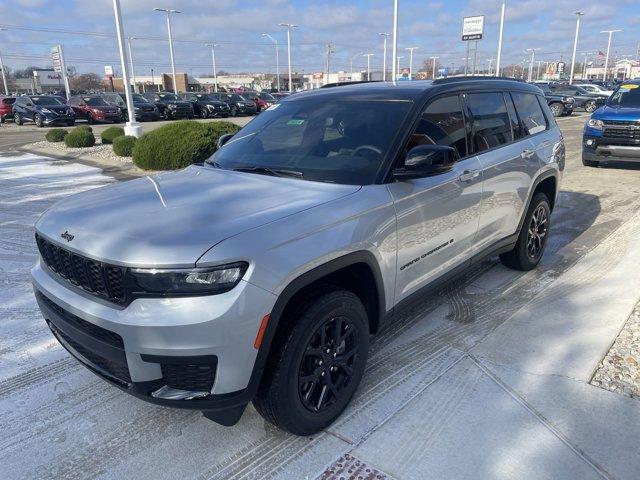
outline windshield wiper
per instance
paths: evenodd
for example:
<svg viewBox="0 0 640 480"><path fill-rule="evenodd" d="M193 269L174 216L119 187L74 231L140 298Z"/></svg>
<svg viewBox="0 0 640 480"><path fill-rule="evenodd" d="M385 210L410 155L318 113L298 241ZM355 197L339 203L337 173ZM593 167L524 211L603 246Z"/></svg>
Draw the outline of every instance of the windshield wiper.
<svg viewBox="0 0 640 480"><path fill-rule="evenodd" d="M284 177L303 178L304 176L302 172L292 170L282 169L273 169L268 167L256 166L249 167L242 167L232 168L233 171L253 173L269 175L271 176Z"/></svg>

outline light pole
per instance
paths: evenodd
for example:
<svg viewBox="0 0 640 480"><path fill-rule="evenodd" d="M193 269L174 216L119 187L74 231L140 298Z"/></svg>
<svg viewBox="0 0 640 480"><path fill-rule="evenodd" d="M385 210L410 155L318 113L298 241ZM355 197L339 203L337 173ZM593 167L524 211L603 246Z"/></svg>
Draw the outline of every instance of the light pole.
<svg viewBox="0 0 640 480"><path fill-rule="evenodd" d="M119 51L123 78L123 83L125 87L125 96L128 113L128 121L125 126L125 134L131 136L140 137L142 130L140 124L136 122L135 113L131 90L129 87L129 74L126 59L124 36L122 25L122 20L119 0L113 0L113 5Z"/></svg>
<svg viewBox="0 0 640 480"><path fill-rule="evenodd" d="M433 71L432 78L435 79L436 77L436 60L440 57L436 56L431 57L431 58L433 62Z"/></svg>
<svg viewBox="0 0 640 480"><path fill-rule="evenodd" d="M370 57L374 55L375 54L369 53L365 54L362 55L367 57L367 81L370 81Z"/></svg>
<svg viewBox="0 0 640 480"><path fill-rule="evenodd" d="M386 82L386 75L387 67L386 63L387 59L387 38L391 35L388 33L384 33L379 33L379 35L384 37L383 38L383 76L382 80Z"/></svg>
<svg viewBox="0 0 640 480"><path fill-rule="evenodd" d="M353 60L357 57L366 55L365 54L361 52L355 55L350 58L350 68L351 80L353 80Z"/></svg>
<svg viewBox="0 0 640 480"><path fill-rule="evenodd" d="M585 52L584 55L583 74L583 80L586 80L587 76L587 70L588 56L594 53L595 52Z"/></svg>
<svg viewBox="0 0 640 480"><path fill-rule="evenodd" d="M492 70L492 64L495 59L492 57L493 58L485 59L489 62L488 69L488 75L491 76ZM496 73L496 76L498 76L500 75Z"/></svg>
<svg viewBox="0 0 640 480"><path fill-rule="evenodd" d="M575 65L576 54L577 48L578 40L580 25L580 18L585 14L580 11L573 12L577 18L575 35L574 42L571 67L570 74L569 84L572 84L574 79Z"/></svg>
<svg viewBox="0 0 640 480"><path fill-rule="evenodd" d="M404 56L397 56L396 58L397 62L397 66L396 70L398 75L400 74L400 60L404 58Z"/></svg>
<svg viewBox="0 0 640 480"><path fill-rule="evenodd" d="M503 34L505 14L506 0L502 0L501 15L499 33L498 48L496 64L496 76L500 76L501 60L501 55L503 39Z"/></svg>
<svg viewBox="0 0 640 480"><path fill-rule="evenodd" d="M608 43L604 69L603 80L606 81L607 75L608 61L609 59L610 49L612 38L612 34L617 32L621 32L623 30L618 29L616 30L612 30L602 31L599 33L608 33Z"/></svg>
<svg viewBox="0 0 640 480"><path fill-rule="evenodd" d="M538 60L537 71L536 76L536 80L540 80L540 72L542 60Z"/></svg>
<svg viewBox="0 0 640 480"><path fill-rule="evenodd" d="M0 68L2 75L3 84L5 93L5 95L9 95L7 82L6 79L4 66L1 53L0 54ZM5 28L0 28L0 31L7 31L7 29Z"/></svg>
<svg viewBox="0 0 640 480"><path fill-rule="evenodd" d="M215 51L215 47L219 46L218 44L213 43L209 43L204 45L211 48L212 60L213 71L214 81L214 92L218 92L218 86L217 71L216 66Z"/></svg>
<svg viewBox="0 0 640 480"><path fill-rule="evenodd" d="M397 55L398 33L398 0L394 0L393 25L393 34L392 57L392 80L395 84L396 80L397 74L395 59Z"/></svg>
<svg viewBox="0 0 640 480"><path fill-rule="evenodd" d="M131 40L135 39L135 37L127 37L128 50L130 65L131 73L133 84L133 88L134 92L137 92L136 81L133 59L132 53Z"/></svg>
<svg viewBox="0 0 640 480"><path fill-rule="evenodd" d="M290 41L291 29L297 27L297 25L284 23L280 23L279 26L286 27L287 29L287 41L288 63L288 84L289 92L293 91L292 90L292 81L291 58L291 43Z"/></svg>
<svg viewBox="0 0 640 480"><path fill-rule="evenodd" d="M412 69L413 63L413 54L414 50L419 49L419 47L408 47L404 49L410 52L409 71L409 79L413 79L413 67Z"/></svg>
<svg viewBox="0 0 640 480"><path fill-rule="evenodd" d="M535 55L535 51L540 50L540 48L530 48L526 49L527 52L531 52L531 58L529 68L528 76L528 80L526 81L530 82L532 81L533 71L533 67Z"/></svg>
<svg viewBox="0 0 640 480"><path fill-rule="evenodd" d="M173 46L171 25L170 16L173 12L174 13L178 14L182 12L172 9L158 8L154 8L154 11L165 12L167 21L168 37L169 42L170 56L172 71L173 83L173 87L174 93L177 93L177 83L175 67Z"/></svg>
<svg viewBox="0 0 640 480"><path fill-rule="evenodd" d="M263 33L262 36L270 39L274 42L275 46L276 60L276 67L277 87L277 91L280 92L280 78L279 57L279 48L278 41L270 35L266 33Z"/></svg>

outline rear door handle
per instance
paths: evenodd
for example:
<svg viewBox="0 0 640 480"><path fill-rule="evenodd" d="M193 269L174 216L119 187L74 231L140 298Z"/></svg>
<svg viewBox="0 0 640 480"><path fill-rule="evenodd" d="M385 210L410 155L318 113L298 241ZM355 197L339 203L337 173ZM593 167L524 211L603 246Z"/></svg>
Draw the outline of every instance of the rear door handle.
<svg viewBox="0 0 640 480"><path fill-rule="evenodd" d="M480 174L479 170L466 170L461 174L458 177L461 182L470 182L479 177L481 175Z"/></svg>
<svg viewBox="0 0 640 480"><path fill-rule="evenodd" d="M530 158L536 154L535 150L530 149L526 149L522 151L521 156L523 159L526 158Z"/></svg>

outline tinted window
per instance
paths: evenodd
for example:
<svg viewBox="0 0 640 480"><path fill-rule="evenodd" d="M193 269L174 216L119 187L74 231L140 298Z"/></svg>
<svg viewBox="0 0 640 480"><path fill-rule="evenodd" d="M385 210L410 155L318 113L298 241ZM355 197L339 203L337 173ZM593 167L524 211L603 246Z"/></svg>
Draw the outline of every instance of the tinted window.
<svg viewBox="0 0 640 480"><path fill-rule="evenodd" d="M507 93L505 93L504 98L509 116L514 139L518 139L524 136L522 129L519 123L517 115L511 96Z"/></svg>
<svg viewBox="0 0 640 480"><path fill-rule="evenodd" d="M513 92L512 95L515 106L523 128L526 135L532 135L546 130L547 124L545 117L536 97L534 94Z"/></svg>
<svg viewBox="0 0 640 480"><path fill-rule="evenodd" d="M510 120L506 107L502 93L480 93L466 95L466 103L471 115L471 126L472 142L475 152L480 152L494 148L513 141Z"/></svg>
<svg viewBox="0 0 640 480"><path fill-rule="evenodd" d="M63 103L56 98L54 97L46 96L42 96L44 97L30 97L32 102L36 105L40 106L55 105L62 105Z"/></svg>
<svg viewBox="0 0 640 480"><path fill-rule="evenodd" d="M108 105L106 101L103 98L99 97L83 97L82 99L86 105L91 106L104 106Z"/></svg>
<svg viewBox="0 0 640 480"><path fill-rule="evenodd" d="M6 98L2 99L2 104L6 105L10 105L14 103L17 100L14 98Z"/></svg>
<svg viewBox="0 0 640 480"><path fill-rule="evenodd" d="M435 100L427 106L416 129L410 139L406 150L409 150L415 146L427 144L435 144L449 146L453 147L457 149L461 158L467 156L467 138L464 117L458 96L454 95L439 98Z"/></svg>
<svg viewBox="0 0 640 480"><path fill-rule="evenodd" d="M640 84L622 84L612 95L608 100L608 104L617 106L637 108L640 107Z"/></svg>

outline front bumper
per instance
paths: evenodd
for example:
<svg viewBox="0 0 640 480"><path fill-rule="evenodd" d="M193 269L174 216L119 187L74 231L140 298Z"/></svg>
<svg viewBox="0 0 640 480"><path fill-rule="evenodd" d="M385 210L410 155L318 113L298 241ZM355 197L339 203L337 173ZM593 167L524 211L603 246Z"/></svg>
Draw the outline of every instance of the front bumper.
<svg viewBox="0 0 640 480"><path fill-rule="evenodd" d="M69 122L75 121L75 116L67 115L58 115L56 116L45 116L43 122L46 125L60 124L64 123L65 124Z"/></svg>
<svg viewBox="0 0 640 480"><path fill-rule="evenodd" d="M626 140L595 135L587 135L583 136L582 153L582 157L585 161L605 163L640 163L640 140Z"/></svg>
<svg viewBox="0 0 640 480"><path fill-rule="evenodd" d="M243 280L233 290L219 295L185 298L147 298L135 300L125 308L97 298L75 287L63 283L45 266L38 262L31 271L37 301L50 329L65 349L96 374L132 395L154 403L175 407L209 411L224 410L245 405L251 399L247 388L253 372L257 352L253 346L261 319L274 306L275 296ZM195 397L187 398L162 394L158 398L157 391L166 390L200 392Z"/></svg>

